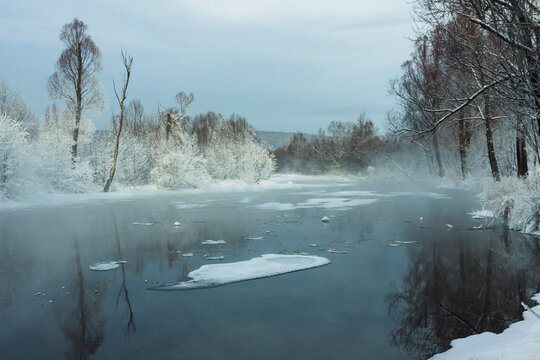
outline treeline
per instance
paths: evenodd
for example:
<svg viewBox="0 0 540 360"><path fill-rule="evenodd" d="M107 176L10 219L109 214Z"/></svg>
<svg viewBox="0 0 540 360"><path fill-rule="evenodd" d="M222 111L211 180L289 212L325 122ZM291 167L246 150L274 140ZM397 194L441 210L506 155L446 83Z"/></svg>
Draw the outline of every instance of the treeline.
<svg viewBox="0 0 540 360"><path fill-rule="evenodd" d="M214 180L238 180L253 182L268 178L273 172L275 165L273 158L259 143L252 128L244 118L234 115L225 120L222 115L210 112L192 117L186 116L169 128L166 123L167 115L175 114L175 109L168 109L166 113L147 114L139 99L127 103L124 127L120 139L121 147L118 157L114 187L140 186L149 184L168 189L173 189L183 186L197 187ZM96 131L92 122L84 116L81 121L79 132L77 162L72 161L73 129L73 114L67 109L61 110L54 104L46 109L41 123L34 121L35 117L30 111L24 119L11 117L22 103L28 109L22 98L5 83L0 82L0 99L14 99L18 101L0 102L0 161L0 198L20 198L27 194L35 192L58 192L77 193L100 190L108 179L115 148L117 120L106 130ZM7 93L9 97L1 97Z"/></svg>
<svg viewBox="0 0 540 360"><path fill-rule="evenodd" d="M102 189L107 192L112 187L140 186L148 184L171 190L183 186L199 186L214 180L237 180L256 182L269 177L275 169L274 157L261 146L252 128L244 118L233 114L228 120L220 114L210 112L192 117L187 114L195 95L178 92L175 107L161 108L156 112L148 114L139 100L127 100L132 72L133 58L122 51L123 72L119 86L113 81L113 87L119 110L113 117L108 130L96 132L93 123L86 115L91 109L102 109L104 105L103 95L97 74L101 71L101 53L88 34L86 25L77 18L62 28L59 39L66 45L56 64L56 70L47 82L50 99L64 100L65 105L62 109L55 102L45 110L42 122L38 123L35 116L22 97L4 81L0 81L0 199L20 198L30 193L41 192L84 192Z"/></svg>
<svg viewBox="0 0 540 360"><path fill-rule="evenodd" d="M309 140L301 133L296 133L288 146L279 148L273 151L277 164L277 171L284 172L292 172L306 174L317 174L347 172L356 172L364 169L373 164L385 147L386 140L377 134L374 124L368 119L366 115L362 114L355 123L334 121L330 123L326 130L320 129L317 135L311 136Z"/></svg>
<svg viewBox="0 0 540 360"><path fill-rule="evenodd" d="M391 82L391 91L400 103L399 109L389 115L389 124L394 135L407 138L423 152L430 167L440 176L445 176L449 168L458 164L459 174L465 179L470 173L486 170L496 182L503 176L527 177L530 168L537 166L539 161L540 111L540 7L539 1L521 0L419 0L414 3L419 31L414 42L414 50L410 57L402 66L402 75Z"/></svg>

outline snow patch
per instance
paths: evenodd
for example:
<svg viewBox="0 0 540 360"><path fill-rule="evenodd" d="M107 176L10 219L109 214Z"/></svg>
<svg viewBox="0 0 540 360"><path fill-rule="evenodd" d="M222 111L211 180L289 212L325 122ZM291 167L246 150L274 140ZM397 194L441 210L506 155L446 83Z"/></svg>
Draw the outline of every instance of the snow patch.
<svg viewBox="0 0 540 360"><path fill-rule="evenodd" d="M329 260L323 257L315 256L295 255L265 254L250 260L231 263L220 264L204 265L200 268L189 273L188 276L191 280L174 284L166 284L153 288L155 290L185 290L219 286L231 283L257 279L280 275L292 272L314 268L329 264Z"/></svg>
<svg viewBox="0 0 540 360"><path fill-rule="evenodd" d="M490 359L519 360L538 360L540 352L540 320L536 314L540 314L540 305L523 313L524 320L515 323L501 333L497 334L487 332L452 341L450 350L434 356L431 360ZM536 294L533 298L536 302L540 302L540 294Z"/></svg>

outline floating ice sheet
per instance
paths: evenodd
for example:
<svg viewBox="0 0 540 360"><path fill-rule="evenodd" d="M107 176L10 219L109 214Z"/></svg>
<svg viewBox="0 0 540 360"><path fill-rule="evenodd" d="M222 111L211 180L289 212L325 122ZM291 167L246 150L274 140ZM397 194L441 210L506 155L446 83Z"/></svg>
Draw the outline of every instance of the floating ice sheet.
<svg viewBox="0 0 540 360"><path fill-rule="evenodd" d="M118 268L121 264L125 264L128 262L124 261L112 261L110 262L103 262L95 263L90 265L89 268L92 271L105 271L112 270Z"/></svg>
<svg viewBox="0 0 540 360"><path fill-rule="evenodd" d="M139 222L133 222L132 225L150 226L152 226L156 224L157 223L151 222L145 222L147 223Z"/></svg>
<svg viewBox="0 0 540 360"><path fill-rule="evenodd" d="M231 283L257 279L285 274L287 273L319 267L331 263L327 258L317 256L295 255L266 254L249 260L231 263L205 265L198 269L189 273L187 276L193 280L172 284L166 284L153 288L155 290L185 290L219 286Z"/></svg>
<svg viewBox="0 0 540 360"><path fill-rule="evenodd" d="M213 245L222 244L226 244L226 241L222 240L207 240L200 242L205 245Z"/></svg>
<svg viewBox="0 0 540 360"><path fill-rule="evenodd" d="M332 210L349 210L357 206L372 204L378 200L369 198L365 199L354 199L339 197L330 197L328 198L313 198L297 204L288 203L270 202L257 205L253 207L260 209L269 210L285 211L298 209L321 208Z"/></svg>
<svg viewBox="0 0 540 360"><path fill-rule="evenodd" d="M472 216L473 219L494 218L494 212L489 210L480 210L468 213L468 214Z"/></svg>

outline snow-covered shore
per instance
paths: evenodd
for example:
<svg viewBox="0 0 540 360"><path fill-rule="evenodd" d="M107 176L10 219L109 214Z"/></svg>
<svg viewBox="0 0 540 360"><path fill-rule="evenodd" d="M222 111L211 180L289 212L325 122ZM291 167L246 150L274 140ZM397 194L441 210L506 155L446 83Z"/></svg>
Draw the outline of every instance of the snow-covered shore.
<svg viewBox="0 0 540 360"><path fill-rule="evenodd" d="M495 359L500 360L538 360L540 357L540 316L540 304L530 310L526 310L523 314L524 320L516 322L503 332L499 334L487 332L452 341L451 345L451 349L443 353L435 355L431 360L491 360ZM532 297L536 302L540 303L540 293Z"/></svg>

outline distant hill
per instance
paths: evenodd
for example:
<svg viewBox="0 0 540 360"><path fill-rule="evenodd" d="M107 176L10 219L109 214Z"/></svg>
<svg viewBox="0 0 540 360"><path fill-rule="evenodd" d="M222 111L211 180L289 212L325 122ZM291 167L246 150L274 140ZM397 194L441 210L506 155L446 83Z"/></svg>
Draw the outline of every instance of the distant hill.
<svg viewBox="0 0 540 360"><path fill-rule="evenodd" d="M261 142L262 145L266 148L272 150L276 149L280 147L287 146L290 142L292 138L295 133L291 132L266 131L256 131L257 136ZM303 134L309 140L313 135L309 134Z"/></svg>

